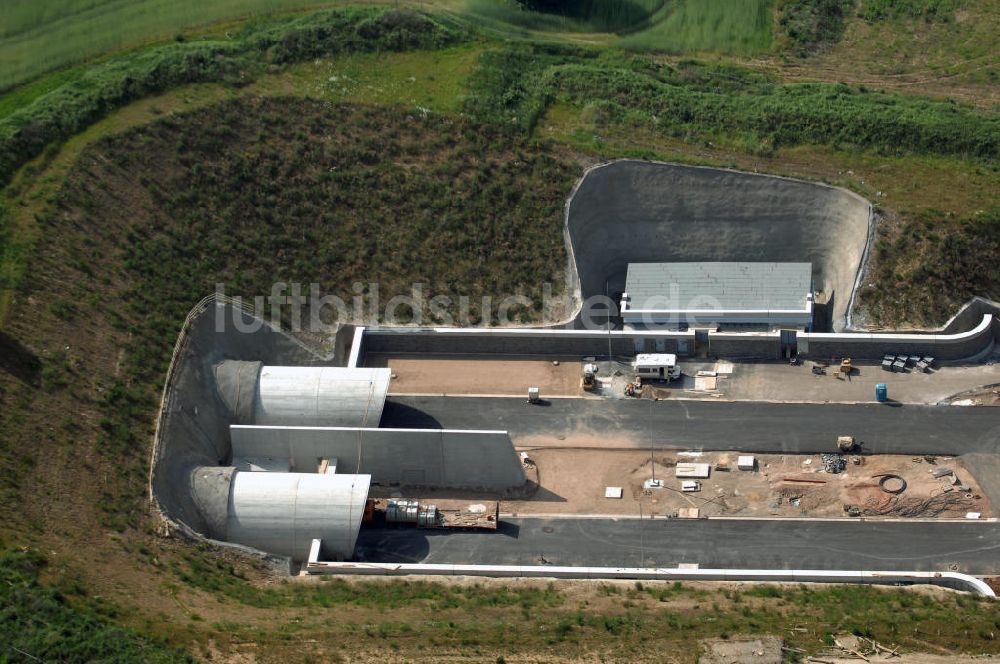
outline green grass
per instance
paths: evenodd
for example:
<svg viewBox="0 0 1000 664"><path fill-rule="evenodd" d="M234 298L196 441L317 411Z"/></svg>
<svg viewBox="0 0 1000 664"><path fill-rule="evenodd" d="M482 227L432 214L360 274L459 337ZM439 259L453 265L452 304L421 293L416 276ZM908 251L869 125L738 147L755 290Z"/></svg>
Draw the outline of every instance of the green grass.
<svg viewBox="0 0 1000 664"><path fill-rule="evenodd" d="M72 547L90 546L85 584L129 603L129 615L43 583L21 561L0 555L0 630L0 643L41 648L42 658L71 660L53 634L64 633L93 650L75 659L154 660L173 656L160 643L111 624L152 624L175 643L216 644L225 656L252 641L261 661L289 661L289 654L329 661L340 647L382 649L368 659L480 658L654 659L663 652L695 652L700 638L743 633L787 635L791 645L813 652L832 630L850 631L921 650L929 643L958 652L996 652L997 607L975 598L859 588L756 588L746 592L656 584L591 588L383 583L256 584L220 554L153 537L143 499L147 454L160 383L180 321L194 302L222 279L233 293L258 294L276 279L322 281L325 291L341 293L374 265L390 290L419 279L451 292L464 283L470 295L517 290L558 275L564 262L559 210L582 161L620 154L604 138L625 135L627 153L662 158L661 144L678 148L681 160L718 165L737 154L743 167L777 171L801 162L799 175L821 180L855 168L874 201L877 181L923 190L934 174L977 173L978 191L940 204L961 214L929 213L904 218L899 236L881 237L876 252L902 284L881 291L885 307L942 306L966 293L997 293L998 215L970 211L996 201L995 117L963 107L877 93L857 86L786 86L773 76L744 68L686 60L668 64L614 50L532 43L473 42L447 18L409 19L370 33L377 12L336 12L254 23L232 40L174 43L109 59L73 83L67 75L20 89L4 110L32 104L19 127L45 128L6 196L0 248L22 271L7 333L40 358L37 385L0 374L0 501L23 506L2 523L48 514L23 530L51 545L69 565L77 561ZM580 142L553 146L538 138L560 113L580 122ZM34 224L37 244L5 224L13 215ZM50 497L51 477L82 490ZM148 553L123 559L121 548L129 538ZM77 502L69 513L57 508L67 494ZM130 598L137 577L150 584ZM178 86L155 100L134 101Z"/></svg>
<svg viewBox="0 0 1000 664"><path fill-rule="evenodd" d="M803 56L808 55L819 48L839 41L843 34L845 26L845 18L854 10L855 0L780 0L779 5L779 16L778 23L782 33L795 53Z"/></svg>
<svg viewBox="0 0 1000 664"><path fill-rule="evenodd" d="M665 3L664 7L650 18L651 27L621 40L620 45L625 48L641 50L653 50L677 53L707 51L738 54L753 54L767 51L771 44L772 21L771 16L772 0L671 0Z"/></svg>
<svg viewBox="0 0 1000 664"><path fill-rule="evenodd" d="M584 49L513 46L483 57L482 70L474 76L467 110L478 116L507 120L515 118L530 131L549 105L564 102L584 109L602 125L622 125L653 129L671 137L723 138L731 142L769 146L768 151L781 146L816 144L879 150L887 154L947 154L991 160L1000 158L1000 116L949 103L891 95L842 84L778 84L768 77L744 68L683 62L675 66L654 64L642 59Z"/></svg>
<svg viewBox="0 0 1000 664"><path fill-rule="evenodd" d="M38 155L45 146L78 132L117 106L182 84L201 81L222 81L234 86L244 85L260 74L267 65L283 65L350 52L395 51L440 47L459 41L461 33L449 20L435 21L422 14L374 8L356 8L323 12L248 25L229 39L170 44L121 55L88 69L73 80L44 94L24 93L33 101L0 119L0 183L5 183L24 162Z"/></svg>
<svg viewBox="0 0 1000 664"><path fill-rule="evenodd" d="M867 21L874 22L888 19L903 18L919 18L928 21L948 21L953 18L955 10L963 5L963 0L862 0L863 7L861 14Z"/></svg>
<svg viewBox="0 0 1000 664"><path fill-rule="evenodd" d="M111 0L6 0L0 30L0 90L8 89L54 69L72 65L105 53L168 38L196 26L218 21L250 17L272 12L313 7L330 3L311 0Z"/></svg>
<svg viewBox="0 0 1000 664"><path fill-rule="evenodd" d="M583 32L602 33L627 33L649 26L652 16L670 0L584 0L577 2L562 3L561 11L532 11L515 0L466 0L465 13L477 22L496 29L509 26L523 31L561 33Z"/></svg>
<svg viewBox="0 0 1000 664"><path fill-rule="evenodd" d="M411 51L402 53L351 53L317 62L311 62L290 66L277 75L261 77L257 83L248 86L248 91L263 94L292 94L325 99L384 105L400 105L412 108L418 107L440 112L456 112L460 110L464 96L464 81L474 69L483 46L476 44L463 45L436 50Z"/></svg>
<svg viewBox="0 0 1000 664"><path fill-rule="evenodd" d="M751 585L741 590L663 582L603 583L577 588L569 595L562 584L522 583L510 587L476 583L454 585L420 580L357 581L325 576L315 583L287 583L253 587L234 568L207 549L170 564L170 570L184 583L250 607L287 610L294 607L335 608L342 614L333 622L292 621L286 628L304 637L323 630L335 641L358 631L376 642L394 639L403 652L419 652L427 644L438 657L454 647L476 647L476 655L536 656L556 648L563 659L605 659L619 661L621 657L643 661L665 649L697 651L699 639L741 634L780 634L791 647L803 653L817 653L833 634L851 633L908 650L924 650L928 642L955 652L996 653L1000 618L989 599L959 595L920 594L904 590L862 586L791 586ZM249 637L251 628L235 622L219 626L243 639ZM350 620L351 615L371 616L360 630ZM277 636L257 634L263 643Z"/></svg>
<svg viewBox="0 0 1000 664"><path fill-rule="evenodd" d="M213 40L234 34L236 27L228 32L213 24L340 3L333 0L135 0L11 0L4 7L4 20L0 26L0 92L10 90L50 72L115 52L181 36L194 40L201 39L201 32L208 32ZM523 10L512 0L437 0L431 4L456 11L500 34L509 34L511 29L526 33L638 33L623 42L627 47L671 51L717 51L731 53L756 53L767 49L770 43L770 0L589 0L573 4L573 11L563 16ZM23 101L38 93L37 89L19 97ZM42 84L50 89L55 82ZM0 102L0 118L4 115Z"/></svg>
<svg viewBox="0 0 1000 664"><path fill-rule="evenodd" d="M82 586L69 579L59 586L42 583L39 577L47 565L45 558L35 551L0 547L0 662L52 661L69 662L99 662L128 664L141 661L153 664L172 662L194 662L183 652L115 624L122 617L116 607L98 598L90 598Z"/></svg>
<svg viewBox="0 0 1000 664"><path fill-rule="evenodd" d="M879 237L874 247L874 273L870 279L880 287L866 286L859 291L860 301L872 315L873 322L879 325L891 325L897 321L897 300L904 300L924 321L944 320L972 295L1000 300L1000 265L996 260L1000 253L1000 207L995 207L959 218L934 209L924 210L903 222L897 232Z"/></svg>

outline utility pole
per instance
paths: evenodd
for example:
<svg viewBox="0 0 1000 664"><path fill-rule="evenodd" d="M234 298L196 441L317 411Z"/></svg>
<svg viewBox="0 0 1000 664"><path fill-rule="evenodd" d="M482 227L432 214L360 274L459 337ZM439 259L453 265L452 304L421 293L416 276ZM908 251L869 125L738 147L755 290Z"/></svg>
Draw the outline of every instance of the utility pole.
<svg viewBox="0 0 1000 664"><path fill-rule="evenodd" d="M651 462L652 480L651 486L656 486L654 449L653 438L653 400L650 398L649 419L649 433Z"/></svg>
<svg viewBox="0 0 1000 664"><path fill-rule="evenodd" d="M605 295L607 299L606 305L607 309L607 318L609 359L609 363L613 363L611 328L611 320L612 306L613 304L609 295L609 280L606 278L605 291Z"/></svg>

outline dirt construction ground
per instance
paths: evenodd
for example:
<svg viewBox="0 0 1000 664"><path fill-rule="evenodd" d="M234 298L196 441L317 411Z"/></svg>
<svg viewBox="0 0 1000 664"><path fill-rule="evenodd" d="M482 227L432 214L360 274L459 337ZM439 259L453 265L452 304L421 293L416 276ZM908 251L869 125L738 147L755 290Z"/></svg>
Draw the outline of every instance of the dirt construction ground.
<svg viewBox="0 0 1000 664"><path fill-rule="evenodd" d="M373 354L366 357L365 365L371 367L389 367L392 371L389 394L478 395L527 395L528 387L539 387L543 397L560 396L586 396L580 386L582 365L580 357L565 360L499 359L404 358Z"/></svg>
<svg viewBox="0 0 1000 664"><path fill-rule="evenodd" d="M872 364L858 364L848 378L840 379L832 368L820 376L811 372L813 361L790 367L786 362L733 362L681 358L682 379L669 383L649 384L641 396L662 399L694 399L748 401L853 403L875 401L875 384L887 383L890 400L902 403L927 404L955 401L962 405L990 405L998 403L1000 364L995 358L981 364L939 367L925 374L912 370L903 373L889 373ZM587 393L580 386L583 357L568 357L557 360L520 359L456 358L428 356L402 357L372 353L365 358L365 366L392 368L390 395L526 395L527 387L539 387L543 397L596 396L622 398L625 384L634 380L628 363L599 361L599 391ZM704 378L696 376L700 371L711 375Z"/></svg>
<svg viewBox="0 0 1000 664"><path fill-rule="evenodd" d="M655 475L665 485L659 489L644 489L643 483L654 474L649 452L634 450L607 450L552 448L528 451L536 467L540 490L528 499L503 501L501 512L523 514L609 514L637 516L674 516L683 508L697 508L700 516L805 517L845 517L845 506L856 506L866 518L888 517L943 518L964 518L968 512L979 512L984 519L996 516L976 481L957 458L893 456L843 457L847 467L840 473L825 472L821 455L756 455L756 468L752 471L738 471L736 453L705 453L697 457L682 453L655 453ZM700 492L681 493L681 480L675 477L676 463L688 461L711 464L710 478L701 480ZM880 489L880 474L899 474L908 486L896 496ZM606 487L621 487L622 498L605 498ZM887 489L898 488L898 481L887 482ZM936 479L946 468L953 471Z"/></svg>

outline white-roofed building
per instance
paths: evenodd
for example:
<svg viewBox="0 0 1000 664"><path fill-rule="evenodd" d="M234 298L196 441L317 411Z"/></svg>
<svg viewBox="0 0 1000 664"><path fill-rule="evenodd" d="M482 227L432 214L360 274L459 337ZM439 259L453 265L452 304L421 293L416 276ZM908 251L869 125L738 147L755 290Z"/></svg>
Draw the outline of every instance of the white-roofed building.
<svg viewBox="0 0 1000 664"><path fill-rule="evenodd" d="M812 326L813 312L812 263L738 262L691 262L687 263L633 263L628 266L625 291L621 297L620 312L624 323L632 325L664 324L681 327L764 326L771 328L786 327L808 329Z"/></svg>

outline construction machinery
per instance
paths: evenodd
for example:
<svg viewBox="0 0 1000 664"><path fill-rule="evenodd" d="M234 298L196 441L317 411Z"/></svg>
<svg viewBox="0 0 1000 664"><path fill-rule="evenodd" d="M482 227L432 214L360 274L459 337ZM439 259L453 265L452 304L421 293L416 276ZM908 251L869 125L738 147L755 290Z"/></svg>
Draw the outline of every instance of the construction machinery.
<svg viewBox="0 0 1000 664"><path fill-rule="evenodd" d="M838 436L837 441L837 448L840 453L848 453L856 451L861 448L854 436Z"/></svg>
<svg viewBox="0 0 1000 664"><path fill-rule="evenodd" d="M851 375L853 371L852 358L842 358L840 365L840 373L846 376Z"/></svg>
<svg viewBox="0 0 1000 664"><path fill-rule="evenodd" d="M366 512L368 508L387 524L411 524L419 528L496 530L499 522L499 501L491 501L475 504L458 503L457 501L442 501L448 504L427 504L416 500L386 499L371 499L367 501Z"/></svg>
<svg viewBox="0 0 1000 664"><path fill-rule="evenodd" d="M581 385L582 389L586 391L592 391L596 389L597 385L596 377L599 370L598 364L592 363L587 363L583 366Z"/></svg>

